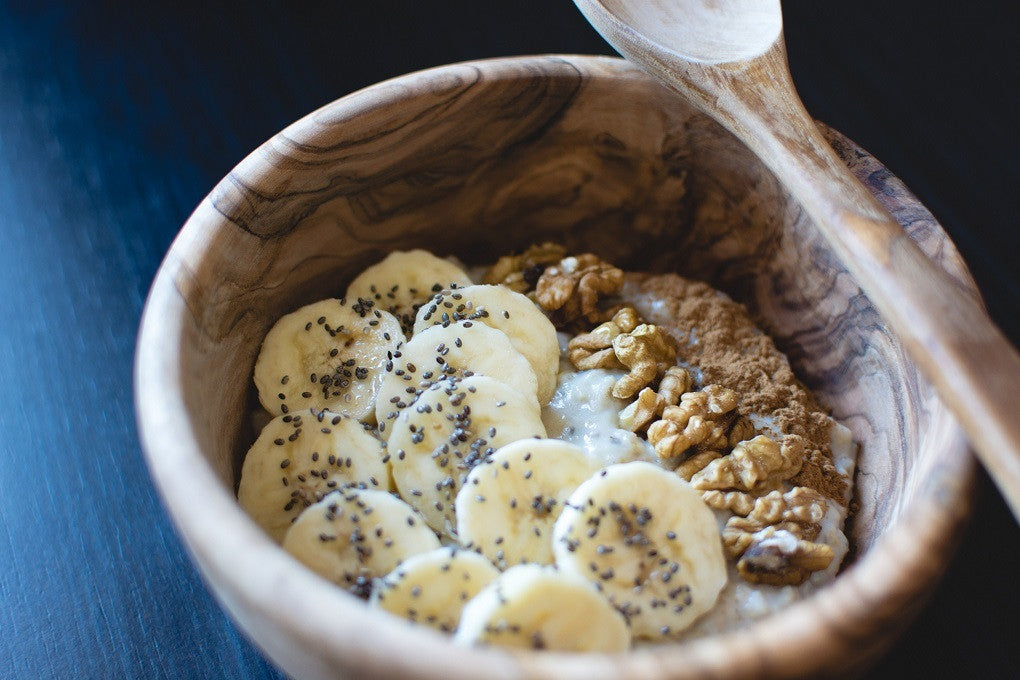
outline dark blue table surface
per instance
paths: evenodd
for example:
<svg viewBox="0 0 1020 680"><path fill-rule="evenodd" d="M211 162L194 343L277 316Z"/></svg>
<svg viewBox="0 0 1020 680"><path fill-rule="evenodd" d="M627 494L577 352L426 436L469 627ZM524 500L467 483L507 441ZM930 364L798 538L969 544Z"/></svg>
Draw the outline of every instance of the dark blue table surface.
<svg viewBox="0 0 1020 680"><path fill-rule="evenodd" d="M248 152L282 127L330 100L378 80L428 66L480 57L535 53L612 53L567 0L535 2L441 0L299 3L264 1L208 3L0 2L0 393L5 399L0 418L0 678L256 678L280 676L217 607L185 555L148 477L134 426L131 377L136 328L148 286L178 227L214 183ZM793 71L809 110L874 153L930 207L962 250L997 321L1016 344L1020 338L1020 278L1016 273L1018 63L1007 3L829 2L786 2L786 30ZM1015 616L1020 607L1020 530L989 481L981 479L975 517L946 576L919 618L873 670L873 676L1017 677L1020 654Z"/></svg>

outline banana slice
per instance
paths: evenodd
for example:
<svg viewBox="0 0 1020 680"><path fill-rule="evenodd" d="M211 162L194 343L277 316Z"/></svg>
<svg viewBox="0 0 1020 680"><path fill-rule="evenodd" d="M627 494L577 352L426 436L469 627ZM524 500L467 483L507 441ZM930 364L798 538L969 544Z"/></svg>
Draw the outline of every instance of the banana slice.
<svg viewBox="0 0 1020 680"><path fill-rule="evenodd" d="M487 586L465 606L454 640L463 644L495 644L503 646L578 652L620 652L630 647L630 634L624 617L611 606L608 601L587 583L547 567L536 565L519 565L510 568Z"/></svg>
<svg viewBox="0 0 1020 680"><path fill-rule="evenodd" d="M385 490L391 489L389 465L385 462L383 445L377 438L366 432L363 425L353 418L329 412L307 409L274 418L266 425L244 459L238 491L238 499L241 505L258 524L278 542L301 512L332 490L356 486Z"/></svg>
<svg viewBox="0 0 1020 680"><path fill-rule="evenodd" d="M473 321L462 321L448 326L433 326L414 336L393 354L393 361L386 365L375 407L376 417L383 437L388 438L388 423L393 421L402 409L412 404L423 389L444 376L467 377L474 375L486 375L506 384L528 398L538 413L537 384L535 374L526 358L515 349L506 335L498 330Z"/></svg>
<svg viewBox="0 0 1020 680"><path fill-rule="evenodd" d="M326 409L362 420L373 416L375 399L389 354L395 352L404 338L398 322L390 313L373 309L371 304L352 303L348 300L327 299L301 308L277 321L264 340L254 370L254 380L261 404L270 412L277 415L309 408Z"/></svg>
<svg viewBox="0 0 1020 680"><path fill-rule="evenodd" d="M647 462L633 462L608 466L576 489L553 528L553 548L558 568L593 582L628 619L635 637L657 639L680 632L713 606L727 578L719 530L713 514L695 490L674 473Z"/></svg>
<svg viewBox="0 0 1020 680"><path fill-rule="evenodd" d="M533 302L525 296L502 285L473 285L438 293L420 307L414 326L414 334L419 333L432 325L446 325L463 320L475 321L504 332L512 344L529 362L537 378L537 395L541 405L548 403L556 391L560 353L555 327Z"/></svg>
<svg viewBox="0 0 1020 680"><path fill-rule="evenodd" d="M443 380L423 392L413 408L405 409L393 424L388 445L394 480L400 495L424 516L429 525L438 532L452 538L456 538L455 498L470 470L500 447L520 439L546 436L539 413L532 400L523 396L516 390L490 377L474 376L469 378Z"/></svg>
<svg viewBox="0 0 1020 680"><path fill-rule="evenodd" d="M435 533L425 525L421 516L405 503L387 492L368 490L346 490L331 493L304 511L286 533L283 542L284 549L321 576L361 597L369 597L373 580L391 572L403 560L416 554L436 549L440 545Z"/></svg>
<svg viewBox="0 0 1020 680"><path fill-rule="evenodd" d="M529 562L552 564L554 560L551 536L554 523L571 493L598 470L599 466L578 446L556 439L526 439L507 444L469 472L465 485L458 492L455 506L459 541L464 545L477 549L501 569L514 564Z"/></svg>
<svg viewBox="0 0 1020 680"><path fill-rule="evenodd" d="M367 268L351 282L347 290L346 298L353 301L360 299L374 301L376 307L391 313L397 317L406 334L411 335L416 313L420 305L436 293L444 289L472 285L470 277L459 267L424 250L417 249L409 251L394 251L380 262Z"/></svg>
<svg viewBox="0 0 1020 680"><path fill-rule="evenodd" d="M377 584L372 594L371 604L415 622L426 624L444 632L451 632L457 627L464 605L499 574L489 561L475 552L460 550L454 547L446 547L409 557Z"/></svg>

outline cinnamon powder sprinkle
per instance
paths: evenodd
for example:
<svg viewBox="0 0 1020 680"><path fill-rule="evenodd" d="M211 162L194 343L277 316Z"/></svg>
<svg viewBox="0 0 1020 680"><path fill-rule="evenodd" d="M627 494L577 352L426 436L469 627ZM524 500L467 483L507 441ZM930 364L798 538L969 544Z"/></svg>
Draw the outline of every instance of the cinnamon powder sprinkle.
<svg viewBox="0 0 1020 680"><path fill-rule="evenodd" d="M653 311L647 304L635 305L647 320L667 329L679 343L678 361L700 369L703 384L720 384L738 392L741 396L737 409L740 415L758 414L772 418L776 428L786 436L797 435L806 438L808 451L801 471L789 481L794 485L813 488L842 505L848 481L833 465L830 444L830 422L826 412L813 395L795 376L785 355L777 349L772 339L756 327L745 307L723 295L706 283L685 279L674 274L656 275L629 273L626 287L649 299L662 302Z"/></svg>

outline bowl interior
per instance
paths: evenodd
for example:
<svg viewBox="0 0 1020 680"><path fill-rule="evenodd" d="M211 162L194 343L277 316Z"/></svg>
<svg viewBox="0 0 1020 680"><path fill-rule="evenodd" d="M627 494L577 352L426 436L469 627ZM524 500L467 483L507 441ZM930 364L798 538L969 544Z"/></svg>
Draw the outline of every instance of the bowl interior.
<svg viewBox="0 0 1020 680"><path fill-rule="evenodd" d="M966 514L974 467L954 422L801 210L763 164L729 134L620 59L545 56L449 66L384 83L329 105L280 133L238 166L206 199L184 228L154 286L139 346L139 386L146 380L145 344L159 342L172 359L158 388L177 393L182 411L175 422L193 437L184 455L208 465L215 494L233 495L241 458L255 434L248 414L253 405L251 375L260 341L276 318L302 304L342 293L351 277L390 250L421 247L477 264L543 239L561 241L572 251L593 251L626 269L668 271L706 280L742 302L791 359L796 371L861 445L851 536L857 562L837 582L856 572L885 581L873 598L893 607L858 612L865 629L891 625L934 583L938 567L907 580L902 572L919 569L907 549L900 564L879 561L883 542L914 541L939 561L951 547L958 521ZM155 475L186 540L219 595L274 658L292 672L310 672L262 637L246 602L259 596L236 584L208 550L214 536L198 535L176 509L180 480L161 460L166 446L153 432L154 397L139 389L140 422ZM966 285L972 285L955 250L928 212L879 163L837 133L827 131L833 146L929 254ZM861 660L884 643L873 640L846 652ZM235 506L230 521L247 522ZM712 661L707 667L728 668L729 661ZM161 284L173 292L155 295Z"/></svg>

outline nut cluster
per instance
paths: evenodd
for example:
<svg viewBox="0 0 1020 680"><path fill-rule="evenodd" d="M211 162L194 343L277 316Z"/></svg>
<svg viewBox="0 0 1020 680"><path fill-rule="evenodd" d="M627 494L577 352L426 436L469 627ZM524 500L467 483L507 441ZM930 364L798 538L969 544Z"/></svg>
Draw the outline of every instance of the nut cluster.
<svg viewBox="0 0 1020 680"><path fill-rule="evenodd" d="M693 384L693 379L687 370L679 366L672 366L665 371L657 390L647 387L643 388L638 394L636 400L622 410L619 419L621 426L633 432L640 432L645 430L652 421L660 418L663 412L667 407L679 404L682 395L690 390Z"/></svg>
<svg viewBox="0 0 1020 680"><path fill-rule="evenodd" d="M805 444L802 438L788 434L780 444L763 435L736 444L730 454L724 456L712 451L695 454L685 465L700 457L703 467L690 476L692 487L702 491L703 500L711 507L733 513L723 531L724 546L729 557L737 560L738 573L748 582L778 585L797 585L804 582L814 572L828 567L833 557L831 547L814 541L820 532L820 523L828 508L826 498L816 490L797 485L783 494L782 487L801 470L805 456Z"/></svg>
<svg viewBox="0 0 1020 680"><path fill-rule="evenodd" d="M758 433L750 418L737 412L742 395L720 383L697 386L690 370L678 364L678 344L666 329L644 321L632 306L617 307L611 318L600 317L599 300L617 293L622 285L622 272L588 254L566 258L544 269L536 287L535 299L562 327L587 321L598 325L573 337L567 345L568 358L578 370L604 369L628 371L613 385L612 396L632 401L619 414L620 427L645 436L661 460L679 461L675 471L697 489L708 506L731 514L722 535L728 556L737 562L738 573L748 582L785 585L803 583L814 572L828 567L834 557L831 547L815 541L828 505L824 496L797 477L807 461L819 457L831 466L831 462L819 452L809 451L804 437L788 434L778 440ZM503 269L519 266L516 262L506 262Z"/></svg>

